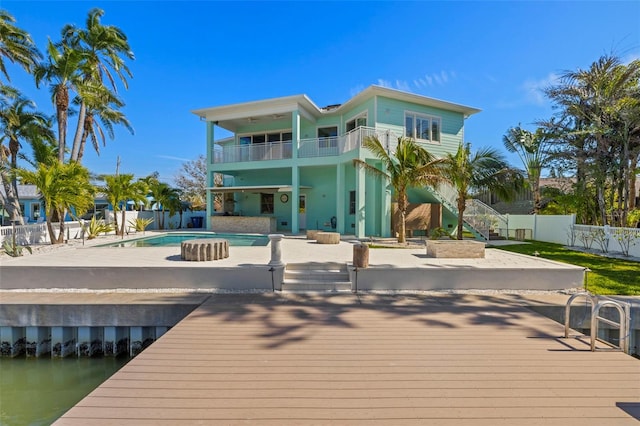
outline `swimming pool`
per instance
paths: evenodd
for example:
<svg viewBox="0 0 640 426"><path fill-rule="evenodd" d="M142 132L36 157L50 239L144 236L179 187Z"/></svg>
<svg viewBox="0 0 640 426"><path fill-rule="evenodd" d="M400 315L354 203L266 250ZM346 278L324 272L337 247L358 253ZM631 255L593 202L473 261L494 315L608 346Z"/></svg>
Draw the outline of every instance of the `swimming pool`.
<svg viewBox="0 0 640 426"><path fill-rule="evenodd" d="M220 238L228 240L230 246L266 246L269 242L269 237L262 235L236 234L212 233L207 233L199 232L197 233L174 233L158 235L120 242L102 245L99 247L169 247L180 246L182 241L194 239L209 238Z"/></svg>

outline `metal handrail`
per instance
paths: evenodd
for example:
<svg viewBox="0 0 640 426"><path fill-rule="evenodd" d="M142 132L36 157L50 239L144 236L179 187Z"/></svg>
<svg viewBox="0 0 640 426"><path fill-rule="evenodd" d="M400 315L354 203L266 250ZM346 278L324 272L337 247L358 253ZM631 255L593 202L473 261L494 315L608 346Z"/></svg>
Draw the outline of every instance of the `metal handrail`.
<svg viewBox="0 0 640 426"><path fill-rule="evenodd" d="M565 307L565 332L564 337L567 338L569 337L570 321L570 310L572 302L577 298L584 296L587 302L591 303L591 313L592 317L594 308L597 303L597 298L588 292L580 292L572 295L568 300Z"/></svg>
<svg viewBox="0 0 640 426"><path fill-rule="evenodd" d="M625 353L629 355L628 320L630 318L629 305L625 303L625 307L623 307L621 302L609 299L598 302L598 297L588 292L580 292L572 295L568 300L565 306L565 330L564 337L569 338L570 320L570 311L571 305L576 298L581 297L585 297L587 302L591 304L590 338L591 342L591 351L597 351L595 344L596 340L613 347L617 347ZM619 344L617 346L610 342L604 340L597 337L599 322L603 322L611 326L619 328ZM600 310L604 307L613 307L618 311L620 320L619 322L614 321L599 315Z"/></svg>
<svg viewBox="0 0 640 426"><path fill-rule="evenodd" d="M629 353L629 341L627 333L627 309L624 309L619 302L611 300L605 300L598 303L592 311L591 324L591 351L596 351L595 342L598 340L613 347L617 347L627 354ZM611 326L619 328L619 345L615 345L597 337L598 333L598 326L599 322L603 322ZM620 320L619 323L600 316L599 313L600 309L605 306L614 307L618 311Z"/></svg>

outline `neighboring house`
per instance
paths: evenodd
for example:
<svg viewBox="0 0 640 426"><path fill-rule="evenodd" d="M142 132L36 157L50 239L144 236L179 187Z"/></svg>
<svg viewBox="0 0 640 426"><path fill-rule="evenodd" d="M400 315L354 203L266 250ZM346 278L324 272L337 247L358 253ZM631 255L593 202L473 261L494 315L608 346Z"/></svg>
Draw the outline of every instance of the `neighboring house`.
<svg viewBox="0 0 640 426"><path fill-rule="evenodd" d="M24 223L42 221L44 220L44 206L40 199L40 194L35 185L21 185L17 185L19 201L20 206L23 217ZM2 218L2 225L10 225L4 206L0 206ZM0 186L0 190L4 194L4 188Z"/></svg>
<svg viewBox="0 0 640 426"><path fill-rule="evenodd" d="M206 228L214 230L240 232L289 232L296 234L305 229L333 230L358 237L391 235L391 189L387 182L353 166L353 159L357 158L382 168L380 161L360 145L365 137L377 135L390 152L394 150L399 136L412 137L437 157L455 151L463 141L465 119L480 110L462 105L378 86L370 86L343 104L319 108L305 94L201 109L192 111L207 123L208 186ZM426 188L416 188L409 192L410 203L441 203L440 196ZM448 209L436 209L441 215L440 223L455 224L456 216ZM222 211L214 211L215 194L222 194ZM214 176L217 172L224 176L222 187L214 187ZM218 131L226 136L230 131L233 136L215 140Z"/></svg>
<svg viewBox="0 0 640 426"><path fill-rule="evenodd" d="M41 199L40 193L35 185L22 185L17 185L19 201L25 224L30 223L40 222L45 220L45 212L44 205ZM103 210L110 207L103 194L96 194L94 201L94 208L90 212ZM2 221L2 225L10 225L8 220L4 206L0 206L0 213ZM65 220L73 220L68 214ZM0 190L4 193L4 189L0 186Z"/></svg>

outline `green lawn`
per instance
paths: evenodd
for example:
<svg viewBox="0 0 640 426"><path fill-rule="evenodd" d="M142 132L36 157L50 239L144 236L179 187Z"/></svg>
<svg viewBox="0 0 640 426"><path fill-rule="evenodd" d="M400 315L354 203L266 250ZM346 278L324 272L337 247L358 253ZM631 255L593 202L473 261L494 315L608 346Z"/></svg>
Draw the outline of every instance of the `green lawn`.
<svg viewBox="0 0 640 426"><path fill-rule="evenodd" d="M640 295L640 262L617 259L569 250L558 244L533 241L528 244L523 244L494 247L502 250L529 255L533 255L537 251L540 257L560 262L568 263L588 268L592 271L587 273L587 289L593 293L605 295Z"/></svg>

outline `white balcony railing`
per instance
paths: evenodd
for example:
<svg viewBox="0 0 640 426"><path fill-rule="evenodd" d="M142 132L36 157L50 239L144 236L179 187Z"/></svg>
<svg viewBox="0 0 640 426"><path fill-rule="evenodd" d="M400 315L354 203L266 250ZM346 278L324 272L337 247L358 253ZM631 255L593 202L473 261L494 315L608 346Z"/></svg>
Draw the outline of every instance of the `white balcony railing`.
<svg viewBox="0 0 640 426"><path fill-rule="evenodd" d="M365 138L371 136L377 136L389 151L395 147L397 136L390 131L364 127L359 127L343 135L332 137L301 139L298 148L298 158L305 158L337 156L361 147ZM292 141L244 145L230 145L213 147L212 157L214 163L224 163L254 161L288 159L292 158Z"/></svg>
<svg viewBox="0 0 640 426"><path fill-rule="evenodd" d="M214 163L226 163L271 160L290 159L292 156L292 141L279 141L273 142L245 145L228 145L214 149L213 156Z"/></svg>

